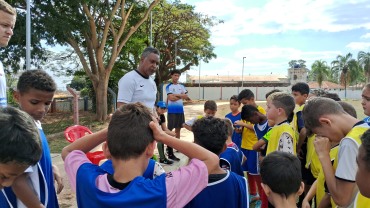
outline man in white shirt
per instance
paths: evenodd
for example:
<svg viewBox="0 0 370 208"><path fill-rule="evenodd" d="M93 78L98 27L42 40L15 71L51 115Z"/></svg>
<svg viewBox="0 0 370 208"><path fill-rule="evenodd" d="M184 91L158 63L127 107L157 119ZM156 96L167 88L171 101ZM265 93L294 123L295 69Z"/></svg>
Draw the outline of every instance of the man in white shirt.
<svg viewBox="0 0 370 208"><path fill-rule="evenodd" d="M15 25L16 19L16 10L9 5L9 4L2 0L0 0L0 47L5 47L7 46L10 39L13 34L13 30ZM6 107L7 105L6 83L5 70L4 72L3 66L0 59L0 107Z"/></svg>
<svg viewBox="0 0 370 208"><path fill-rule="evenodd" d="M118 108L124 104L140 102L145 105L155 113L154 107L156 99L157 89L156 85L154 81L150 76L155 73L156 70L159 63L160 53L156 48L151 47L147 47L142 53L138 68L124 75L120 80L118 84L118 91L117 106Z"/></svg>

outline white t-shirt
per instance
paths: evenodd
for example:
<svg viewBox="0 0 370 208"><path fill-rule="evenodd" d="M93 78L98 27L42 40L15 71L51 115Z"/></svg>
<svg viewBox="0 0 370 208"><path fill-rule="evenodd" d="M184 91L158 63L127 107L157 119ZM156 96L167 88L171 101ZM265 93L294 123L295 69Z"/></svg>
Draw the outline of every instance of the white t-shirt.
<svg viewBox="0 0 370 208"><path fill-rule="evenodd" d="M141 75L137 70L133 70L125 75L121 78L118 84L118 95L117 102L130 103L135 103L140 102L145 105L152 110L155 104L157 91L156 85L154 81L151 77L147 78Z"/></svg>
<svg viewBox="0 0 370 208"><path fill-rule="evenodd" d="M7 99L6 82L6 78L2 63L1 62L0 60L0 107L6 107L7 105Z"/></svg>
<svg viewBox="0 0 370 208"><path fill-rule="evenodd" d="M183 99L180 99L176 101L172 101L168 100L168 113L184 113L183 106ZM166 91L167 95L171 94L175 94L173 95L184 93L184 94L188 93L184 86L181 84L175 84L171 83L166 87Z"/></svg>

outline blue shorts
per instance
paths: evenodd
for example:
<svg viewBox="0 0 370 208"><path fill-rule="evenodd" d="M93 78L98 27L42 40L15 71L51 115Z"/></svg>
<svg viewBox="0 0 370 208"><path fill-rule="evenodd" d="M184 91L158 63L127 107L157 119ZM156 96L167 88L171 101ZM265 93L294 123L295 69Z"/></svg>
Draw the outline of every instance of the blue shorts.
<svg viewBox="0 0 370 208"><path fill-rule="evenodd" d="M243 153L247 159L247 161L243 164L242 169L243 167L243 171L246 171L250 173L248 174L255 175L259 175L259 163L258 152L257 152L253 150L249 150L241 148L241 149Z"/></svg>

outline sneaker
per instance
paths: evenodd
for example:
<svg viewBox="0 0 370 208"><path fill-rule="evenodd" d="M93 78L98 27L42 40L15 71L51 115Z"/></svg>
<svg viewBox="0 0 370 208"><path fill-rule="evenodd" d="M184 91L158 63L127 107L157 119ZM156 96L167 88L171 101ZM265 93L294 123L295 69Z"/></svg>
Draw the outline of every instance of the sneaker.
<svg viewBox="0 0 370 208"><path fill-rule="evenodd" d="M249 201L250 203L254 201L258 201L260 198L258 194L254 195L249 195Z"/></svg>
<svg viewBox="0 0 370 208"><path fill-rule="evenodd" d="M161 161L158 163L162 164L167 165L172 165L173 163L174 162L166 159L163 160L159 160Z"/></svg>
<svg viewBox="0 0 370 208"><path fill-rule="evenodd" d="M181 160L174 155L171 156L170 156L167 158L177 162Z"/></svg>

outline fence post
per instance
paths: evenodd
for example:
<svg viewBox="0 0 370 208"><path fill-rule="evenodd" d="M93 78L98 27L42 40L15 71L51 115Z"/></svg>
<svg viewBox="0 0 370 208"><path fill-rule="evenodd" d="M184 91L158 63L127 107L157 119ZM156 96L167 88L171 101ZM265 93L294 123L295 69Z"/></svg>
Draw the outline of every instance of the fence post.
<svg viewBox="0 0 370 208"><path fill-rule="evenodd" d="M108 91L112 94L113 98L113 99L112 103L114 107L114 111L116 111L117 105L117 100L116 95L111 88L108 87Z"/></svg>
<svg viewBox="0 0 370 208"><path fill-rule="evenodd" d="M74 105L73 103L74 119L74 125L79 125L79 115L78 100L78 96L76 92L71 88L68 86L67 85L67 89L73 96L73 101Z"/></svg>
<svg viewBox="0 0 370 208"><path fill-rule="evenodd" d="M84 97L83 100L84 98L84 111L88 111L88 97Z"/></svg>

